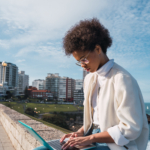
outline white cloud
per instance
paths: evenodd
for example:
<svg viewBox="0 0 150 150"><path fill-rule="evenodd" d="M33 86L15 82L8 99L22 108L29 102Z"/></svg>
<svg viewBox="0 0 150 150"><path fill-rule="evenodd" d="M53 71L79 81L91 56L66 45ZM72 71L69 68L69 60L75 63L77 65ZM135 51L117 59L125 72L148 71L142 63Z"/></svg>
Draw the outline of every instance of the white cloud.
<svg viewBox="0 0 150 150"><path fill-rule="evenodd" d="M18 63L26 61L24 60L26 59L23 59L15 61Z"/></svg>
<svg viewBox="0 0 150 150"><path fill-rule="evenodd" d="M113 45L108 51L109 58L114 58L116 62L126 68L134 69L136 68L141 69L150 67L150 53L149 49L150 29L149 30L150 22L150 1L144 2L146 1L116 0L76 0L72 1L68 0L54 0L56 1L48 0L20 0L22 1L14 0L0 0L0 51L3 51L1 59L18 63L19 67L23 70L26 69L30 76L30 79L38 78L42 78L42 72L49 72L53 71L57 68L64 70L64 73L68 68L68 76L71 70L74 77L79 78L77 71L82 72L82 69L77 68L73 70L73 67L75 62L74 58L71 57L67 58L62 50L62 39L68 29L80 20L96 17L107 27L110 32L110 34L113 38ZM150 88L144 86L146 82L141 80L142 85L142 89ZM40 66L44 67L39 69Z"/></svg>
<svg viewBox="0 0 150 150"><path fill-rule="evenodd" d="M10 40L11 44L19 44L23 45L25 44L29 44L32 42L39 42L44 41L50 39L57 39L62 38L62 37L67 29L72 25L78 21L86 16L92 17L98 13L106 4L105 2L96 0L94 4L93 1L89 0L88 1L84 0L80 1L79 0L75 1L64 0L62 4L62 0L50 1L46 0L42 1L38 0L36 2L32 0L24 0L20 1L16 0L10 1L11 0L7 0L5 1L1 1L0 6L0 22L6 22L8 30L16 30L17 33L19 29L24 31L24 33L22 34L18 34Z"/></svg>
<svg viewBox="0 0 150 150"><path fill-rule="evenodd" d="M60 68L69 68L73 63L74 65L75 61L71 56L70 58L66 57L61 47L56 47L55 45L49 44L51 45L29 46L21 49L13 56L16 58L22 58L22 60L27 59L28 59L29 64L30 63L32 59L34 62L41 63L45 63L46 65L51 64L53 64L53 66L58 66Z"/></svg>
<svg viewBox="0 0 150 150"><path fill-rule="evenodd" d="M4 40L0 40L0 47L6 49L10 48L9 47L9 46L8 42Z"/></svg>
<svg viewBox="0 0 150 150"><path fill-rule="evenodd" d="M51 48L43 45L49 42L49 44L54 50L53 40L61 40L67 30L73 25L82 19L91 18L94 16L99 18L102 23L109 29L114 41L110 54L122 64L125 64L125 66L129 67L132 65L126 63L126 59L130 55L130 60L133 64L137 65L139 59L139 55L142 59L141 60L146 58L145 64L147 64L142 66L148 65L148 61L150 56L146 55L144 57L144 49L140 49L143 47L142 42L135 37L139 35L143 37L150 32L149 28L150 24L150 17L149 13L150 3L149 1L145 6L139 5L137 1L127 1L119 0L121 1L114 0L112 1L108 0L104 1L100 0L95 0L94 2L91 0L78 0L74 1L64 0L62 4L62 0L51 1L45 0L43 1L37 0L35 4L35 0L24 0L20 1L16 0L6 0L0 2L0 22L4 24L5 22L6 29L4 26L4 33L8 32L7 33L7 37L10 33L9 39L3 40L0 41L0 46L7 49L11 47L19 47L19 51L15 55L18 57L23 55L26 56L30 53L37 53L41 56L45 56L56 55L51 51L47 49ZM134 38L134 43L129 40ZM58 51L57 54L63 54ZM60 45L59 48L57 49L62 49Z"/></svg>
<svg viewBox="0 0 150 150"><path fill-rule="evenodd" d="M150 80L144 79L145 78L138 80L138 83L142 92L143 96L145 102L148 102L149 101L150 103L149 98L150 94L149 96L150 90L149 86L150 84Z"/></svg>
<svg viewBox="0 0 150 150"><path fill-rule="evenodd" d="M123 49L126 46L122 46L122 49L123 50L118 50L117 52L114 48L110 50L108 50L108 55L110 59L114 59L114 61L118 63L122 66L126 68L130 68L132 69L137 68L141 69L139 68L144 68L150 66L150 54L148 54L146 55L144 50L141 49L141 51L134 52L134 51L126 49L128 48ZM134 46L135 48L137 47L135 46Z"/></svg>
<svg viewBox="0 0 150 150"><path fill-rule="evenodd" d="M79 66L81 68L78 70L83 72L83 68Z"/></svg>

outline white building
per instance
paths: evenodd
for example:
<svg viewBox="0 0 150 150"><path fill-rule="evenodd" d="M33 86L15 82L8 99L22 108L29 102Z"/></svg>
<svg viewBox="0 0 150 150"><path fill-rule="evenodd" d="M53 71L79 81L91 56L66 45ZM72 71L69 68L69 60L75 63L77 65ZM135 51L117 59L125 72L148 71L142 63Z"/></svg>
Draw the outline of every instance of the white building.
<svg viewBox="0 0 150 150"><path fill-rule="evenodd" d="M45 90L45 80L41 79L37 79L32 82L32 86L37 88L39 90Z"/></svg>
<svg viewBox="0 0 150 150"><path fill-rule="evenodd" d="M59 81L59 93L58 94L59 100L63 100L62 101L66 99L66 77L62 77L64 78L60 78Z"/></svg>
<svg viewBox="0 0 150 150"><path fill-rule="evenodd" d="M77 79L75 84L74 97L74 102L79 105L83 105L84 98L83 87L83 80L81 79Z"/></svg>
<svg viewBox="0 0 150 150"><path fill-rule="evenodd" d="M18 68L15 64L4 62L0 62L0 94L1 96L4 95L2 96L6 95L7 90L8 91L12 91L10 92L14 94L12 95L18 95L19 92L18 87Z"/></svg>
<svg viewBox="0 0 150 150"><path fill-rule="evenodd" d="M4 74L5 76L5 82L7 82L7 86L11 88L17 88L18 86L18 68L15 64L11 63L7 63L6 61L7 64L6 69ZM3 79L3 69L2 62L0 62L0 83L2 83Z"/></svg>
<svg viewBox="0 0 150 150"><path fill-rule="evenodd" d="M83 87L83 80L82 79L78 79L76 80L75 81L75 90L81 90Z"/></svg>
<svg viewBox="0 0 150 150"><path fill-rule="evenodd" d="M90 72L87 72L87 71L83 69L83 82L85 77L88 73Z"/></svg>
<svg viewBox="0 0 150 150"><path fill-rule="evenodd" d="M0 100L5 98L2 97L6 96L6 90L8 89L1 84L0 87Z"/></svg>
<svg viewBox="0 0 150 150"><path fill-rule="evenodd" d="M53 94L54 98L54 99L58 99L59 85L59 81L60 77L58 73L52 74L53 73L48 73L46 79L45 80L46 90L48 90Z"/></svg>
<svg viewBox="0 0 150 150"><path fill-rule="evenodd" d="M75 87L75 80L71 78L65 77L61 78L59 80L59 89L58 96L59 100L62 100L72 102L73 100L73 94Z"/></svg>
<svg viewBox="0 0 150 150"><path fill-rule="evenodd" d="M26 87L28 88L29 86L29 76L25 74L25 71L21 71L18 73L19 79L18 83L19 93L22 94L23 94Z"/></svg>
<svg viewBox="0 0 150 150"><path fill-rule="evenodd" d="M74 90L74 102L79 105L83 105L84 97L83 88L79 90Z"/></svg>

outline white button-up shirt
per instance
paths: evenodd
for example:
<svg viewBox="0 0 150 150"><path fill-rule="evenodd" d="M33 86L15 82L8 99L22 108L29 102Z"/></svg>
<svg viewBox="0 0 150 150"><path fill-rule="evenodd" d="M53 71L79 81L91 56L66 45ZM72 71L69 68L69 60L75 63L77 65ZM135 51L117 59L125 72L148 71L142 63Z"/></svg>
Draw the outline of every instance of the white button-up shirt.
<svg viewBox="0 0 150 150"><path fill-rule="evenodd" d="M99 120L102 118L99 118L98 113L97 114L99 107L98 108L97 103L99 99L100 89L103 84L105 84L105 80L107 76L107 73L110 71L114 64L114 59L109 60L105 65L104 65L99 69L95 72L98 74L97 81L97 83L94 90L92 97L92 101L93 113L93 124L98 125L99 125ZM114 140L117 145L124 145L128 143L129 143L129 139L128 141L121 133L117 125L116 126L109 128L107 131Z"/></svg>
<svg viewBox="0 0 150 150"><path fill-rule="evenodd" d="M93 123L97 125L99 124L98 121L99 117L98 119L97 110L98 112L97 102L99 98L99 94L101 86L104 84L106 76L107 76L107 74L113 66L114 64L114 60L112 60L114 59L110 60L104 65L99 69L95 72L98 74L97 83L95 87L94 92L92 98L92 106L94 110L93 113Z"/></svg>

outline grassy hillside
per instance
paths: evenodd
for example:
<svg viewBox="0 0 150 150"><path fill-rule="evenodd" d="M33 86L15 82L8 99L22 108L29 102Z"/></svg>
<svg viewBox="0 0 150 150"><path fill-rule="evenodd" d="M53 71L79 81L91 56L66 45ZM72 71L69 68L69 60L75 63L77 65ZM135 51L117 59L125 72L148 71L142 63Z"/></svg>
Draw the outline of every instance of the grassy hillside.
<svg viewBox="0 0 150 150"><path fill-rule="evenodd" d="M11 108L21 113L24 113L24 109L29 107L34 109L34 110L38 112L38 114L44 113L55 112L53 111L58 112L65 112L78 111L78 109L72 105L60 104L45 104L41 103L43 104L39 103L25 103L9 102L0 102L3 104L10 107ZM83 110L83 107L79 107L80 110Z"/></svg>

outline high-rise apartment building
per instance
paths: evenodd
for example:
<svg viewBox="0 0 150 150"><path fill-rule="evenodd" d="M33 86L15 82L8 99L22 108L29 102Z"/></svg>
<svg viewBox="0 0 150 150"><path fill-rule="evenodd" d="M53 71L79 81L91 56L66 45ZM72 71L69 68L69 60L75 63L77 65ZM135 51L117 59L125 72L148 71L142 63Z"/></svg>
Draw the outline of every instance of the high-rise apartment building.
<svg viewBox="0 0 150 150"><path fill-rule="evenodd" d="M60 78L59 81L59 90L58 95L59 99L65 101L66 99L66 77L62 77L64 78Z"/></svg>
<svg viewBox="0 0 150 150"><path fill-rule="evenodd" d="M53 74L49 73L48 74L45 81L46 86L46 90L48 90L53 94L54 98L54 99L58 99L64 101L73 101L73 94L75 87L75 80L67 77L60 77L58 73Z"/></svg>
<svg viewBox="0 0 150 150"><path fill-rule="evenodd" d="M74 102L79 105L83 105L84 97L83 88L79 90L74 90Z"/></svg>
<svg viewBox="0 0 150 150"><path fill-rule="evenodd" d="M59 81L60 77L58 73L53 74L49 73L48 74L45 80L46 90L50 90L50 91L53 95L54 99L58 99L59 85Z"/></svg>
<svg viewBox="0 0 150 150"><path fill-rule="evenodd" d="M7 82L8 87L13 87L11 88L18 87L18 68L15 64L11 63L7 62L9 63L6 62L7 64L5 72L5 82ZM0 83L2 83L3 77L3 69L2 62L0 62Z"/></svg>
<svg viewBox="0 0 150 150"><path fill-rule="evenodd" d="M73 101L73 97L75 86L75 80L71 78L67 78L66 81L66 100L69 101Z"/></svg>
<svg viewBox="0 0 150 150"><path fill-rule="evenodd" d="M79 79L75 80L75 89L77 90L81 90L83 87L83 80L82 79Z"/></svg>
<svg viewBox="0 0 150 150"><path fill-rule="evenodd" d="M74 102L77 104L82 105L84 100L83 86L83 80L81 79L77 79L75 84L74 97Z"/></svg>
<svg viewBox="0 0 150 150"><path fill-rule="evenodd" d="M0 85L0 100L5 98L2 97L5 96L6 96L6 88Z"/></svg>
<svg viewBox="0 0 150 150"><path fill-rule="evenodd" d="M29 75L27 75L26 76L25 71L21 71L18 73L19 79L18 83L19 93L22 94L23 94L26 87L28 88L29 86Z"/></svg>
<svg viewBox="0 0 150 150"><path fill-rule="evenodd" d="M32 86L37 88L39 90L45 90L45 80L39 79L37 79L32 82Z"/></svg>
<svg viewBox="0 0 150 150"><path fill-rule="evenodd" d="M75 87L75 80L67 77L62 77L64 78L60 78L59 81L59 91L58 96L60 100L67 101L71 101L69 102L73 101L73 94Z"/></svg>
<svg viewBox="0 0 150 150"><path fill-rule="evenodd" d="M85 70L83 70L83 82L86 75L90 72L88 72Z"/></svg>

